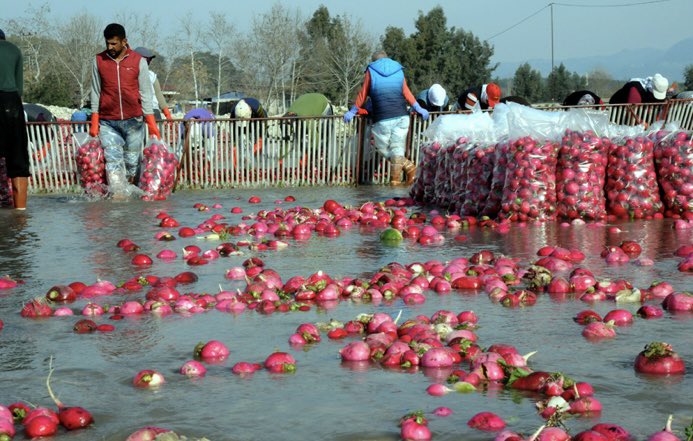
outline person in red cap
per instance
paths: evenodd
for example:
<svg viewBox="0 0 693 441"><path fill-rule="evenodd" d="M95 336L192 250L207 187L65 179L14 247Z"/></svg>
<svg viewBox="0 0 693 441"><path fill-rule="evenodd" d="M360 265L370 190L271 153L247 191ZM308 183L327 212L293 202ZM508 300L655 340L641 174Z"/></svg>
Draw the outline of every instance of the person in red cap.
<svg viewBox="0 0 693 441"><path fill-rule="evenodd" d="M460 110L478 111L485 110L492 108L501 100L501 88L495 83L482 84L484 85L469 88L459 95L457 102L457 109Z"/></svg>
<svg viewBox="0 0 693 441"><path fill-rule="evenodd" d="M107 49L96 55L92 70L91 106L92 110L90 133L92 137L99 136L104 149L108 184L114 194L126 188L127 183L135 183L144 136L144 119L152 137L161 138L153 113L152 89L147 62L144 57L129 48L124 27L116 22L105 27L104 34Z"/></svg>

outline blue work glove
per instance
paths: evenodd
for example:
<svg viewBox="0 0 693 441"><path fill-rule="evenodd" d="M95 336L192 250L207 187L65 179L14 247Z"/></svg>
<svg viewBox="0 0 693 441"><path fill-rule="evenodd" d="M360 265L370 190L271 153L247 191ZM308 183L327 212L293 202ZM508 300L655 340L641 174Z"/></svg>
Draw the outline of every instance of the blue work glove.
<svg viewBox="0 0 693 441"><path fill-rule="evenodd" d="M429 117L429 113L426 109L422 108L420 104L417 101L412 107L422 118L423 120L427 120Z"/></svg>
<svg viewBox="0 0 693 441"><path fill-rule="evenodd" d="M349 123L356 115L358 111L358 109L356 106L352 106L352 107L349 111L345 113L343 118L345 123Z"/></svg>

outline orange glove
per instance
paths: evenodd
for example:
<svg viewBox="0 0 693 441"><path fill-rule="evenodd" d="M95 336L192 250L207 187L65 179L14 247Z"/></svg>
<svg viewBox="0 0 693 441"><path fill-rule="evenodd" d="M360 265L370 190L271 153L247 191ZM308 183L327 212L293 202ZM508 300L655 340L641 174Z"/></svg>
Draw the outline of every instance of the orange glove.
<svg viewBox="0 0 693 441"><path fill-rule="evenodd" d="M89 131L89 135L92 137L97 137L99 133L99 114L97 113L92 113L91 118L91 123Z"/></svg>
<svg viewBox="0 0 693 441"><path fill-rule="evenodd" d="M145 115L145 120L149 130L149 135L158 138L156 139L161 139L160 133L153 114L148 114L150 115Z"/></svg>
<svg viewBox="0 0 693 441"><path fill-rule="evenodd" d="M168 121L173 119L170 111L167 107L164 107L162 110L164 115Z"/></svg>

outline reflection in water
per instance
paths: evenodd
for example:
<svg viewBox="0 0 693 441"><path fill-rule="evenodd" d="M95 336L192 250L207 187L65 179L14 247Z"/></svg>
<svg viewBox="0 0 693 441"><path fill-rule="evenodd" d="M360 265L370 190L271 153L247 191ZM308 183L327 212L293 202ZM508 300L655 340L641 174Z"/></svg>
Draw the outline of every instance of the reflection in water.
<svg viewBox="0 0 693 441"><path fill-rule="evenodd" d="M27 227L31 219L31 211L4 210L0 210L0 248L0 277L8 274L15 278L23 279L29 272L31 266L30 257L30 252L32 248L36 248L39 244L36 243L38 239L37 235Z"/></svg>

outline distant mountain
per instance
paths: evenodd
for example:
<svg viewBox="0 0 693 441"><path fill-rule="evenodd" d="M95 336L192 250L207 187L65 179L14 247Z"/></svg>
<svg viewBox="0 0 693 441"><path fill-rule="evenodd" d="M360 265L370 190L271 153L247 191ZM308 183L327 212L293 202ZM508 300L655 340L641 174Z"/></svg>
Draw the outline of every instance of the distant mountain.
<svg viewBox="0 0 693 441"><path fill-rule="evenodd" d="M689 38L680 41L667 49L644 48L624 50L612 55L571 58L565 59L556 59L554 65L558 66L562 61L568 70L584 74L598 68L610 73L614 79L626 80L633 77L644 77L659 72L673 82L682 82L684 68L688 65L693 64L693 38ZM501 78L513 77L516 70L519 66L526 62L546 76L551 70L551 59L532 59L528 60L509 62L499 62L499 66L494 72L494 76Z"/></svg>

